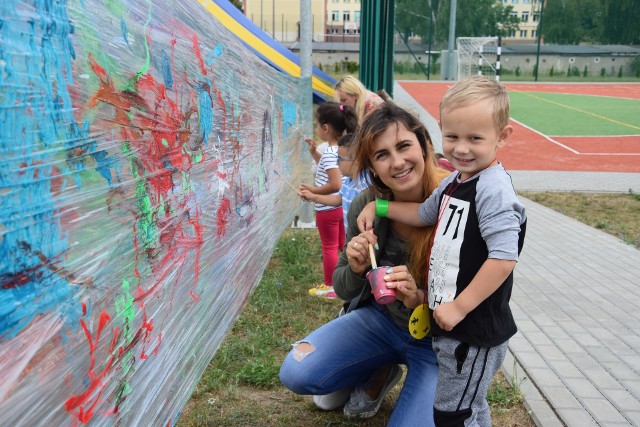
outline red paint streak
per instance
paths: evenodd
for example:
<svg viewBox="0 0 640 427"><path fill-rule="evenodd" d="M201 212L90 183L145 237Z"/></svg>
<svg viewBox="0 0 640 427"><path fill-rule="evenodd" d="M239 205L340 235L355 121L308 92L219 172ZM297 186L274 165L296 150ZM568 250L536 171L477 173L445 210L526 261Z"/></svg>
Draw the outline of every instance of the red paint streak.
<svg viewBox="0 0 640 427"><path fill-rule="evenodd" d="M108 356L104 364L103 370L99 372L95 371L96 352L100 337L107 323L111 320L109 315L104 310L100 315L97 332L93 338L84 320L80 320L80 324L86 335L89 346L90 360L90 364L88 372L89 385L83 393L73 396L66 400L64 409L68 412L78 411L73 414L82 423L86 424L92 419L96 405L100 402L100 398L107 384L103 380L113 367L114 358L113 353L120 330L117 328L112 330L112 337L107 352Z"/></svg>
<svg viewBox="0 0 640 427"><path fill-rule="evenodd" d="M231 212L230 203L229 199L223 196L220 206L217 212L217 237L223 236L226 232L226 227L229 219L229 215Z"/></svg>
<svg viewBox="0 0 640 427"><path fill-rule="evenodd" d="M207 76L207 70L206 72L204 61L201 55L199 44L198 35L194 34L192 39L194 51L195 55L199 62L202 74Z"/></svg>

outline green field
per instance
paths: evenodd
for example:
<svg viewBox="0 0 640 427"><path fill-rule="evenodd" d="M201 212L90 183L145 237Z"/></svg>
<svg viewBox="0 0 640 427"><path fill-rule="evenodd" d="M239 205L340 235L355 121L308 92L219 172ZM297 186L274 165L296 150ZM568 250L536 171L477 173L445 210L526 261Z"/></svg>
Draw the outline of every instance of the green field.
<svg viewBox="0 0 640 427"><path fill-rule="evenodd" d="M633 135L640 134L640 100L596 96L532 92L510 92L511 108L511 117L516 120L546 135L559 136L586 136L595 135L600 136Z"/></svg>

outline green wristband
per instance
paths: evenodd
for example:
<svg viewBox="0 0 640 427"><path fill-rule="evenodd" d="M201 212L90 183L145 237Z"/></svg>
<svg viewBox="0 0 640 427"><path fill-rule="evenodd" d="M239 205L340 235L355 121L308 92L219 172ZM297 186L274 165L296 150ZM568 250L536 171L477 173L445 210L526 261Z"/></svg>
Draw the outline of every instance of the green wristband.
<svg viewBox="0 0 640 427"><path fill-rule="evenodd" d="M389 208L389 201L384 199L376 199L376 216L381 217L386 217L388 216Z"/></svg>

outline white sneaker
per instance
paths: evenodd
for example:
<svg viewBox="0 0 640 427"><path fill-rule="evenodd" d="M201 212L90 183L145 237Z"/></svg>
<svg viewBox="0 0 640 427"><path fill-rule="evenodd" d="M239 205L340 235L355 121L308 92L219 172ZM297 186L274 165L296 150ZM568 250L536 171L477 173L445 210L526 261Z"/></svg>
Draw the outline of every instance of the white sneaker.
<svg viewBox="0 0 640 427"><path fill-rule="evenodd" d="M349 400L351 394L353 390L352 388L344 388L336 391L332 393L325 395L314 395L313 400L317 407L323 410L329 411L337 409L344 406Z"/></svg>

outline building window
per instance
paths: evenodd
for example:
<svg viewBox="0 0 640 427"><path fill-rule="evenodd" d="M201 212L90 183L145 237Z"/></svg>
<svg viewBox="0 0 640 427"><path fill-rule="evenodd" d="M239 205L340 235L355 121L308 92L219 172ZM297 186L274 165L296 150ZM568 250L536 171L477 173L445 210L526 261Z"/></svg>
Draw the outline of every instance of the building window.
<svg viewBox="0 0 640 427"><path fill-rule="evenodd" d="M354 21L359 25L361 17L361 12L359 11L355 11L354 14Z"/></svg>
<svg viewBox="0 0 640 427"><path fill-rule="evenodd" d="M509 37L513 37L511 38L515 37L516 33L515 30L513 30L509 33Z"/></svg>
<svg viewBox="0 0 640 427"><path fill-rule="evenodd" d="M350 3L350 0L344 0L344 3Z"/></svg>
<svg viewBox="0 0 640 427"><path fill-rule="evenodd" d="M350 11L347 11L343 12L343 21L347 22L350 21Z"/></svg>
<svg viewBox="0 0 640 427"><path fill-rule="evenodd" d="M531 36L532 38L536 38L537 36L537 30L532 30Z"/></svg>
<svg viewBox="0 0 640 427"><path fill-rule="evenodd" d="M512 0L512 4L517 4L520 2L517 0Z"/></svg>
<svg viewBox="0 0 640 427"><path fill-rule="evenodd" d="M522 11L521 20L523 22L528 22L529 18L529 13L528 11L524 11L523 13Z"/></svg>
<svg viewBox="0 0 640 427"><path fill-rule="evenodd" d="M540 15L536 13L534 13L532 17L532 21L534 22L538 22L539 20Z"/></svg>
<svg viewBox="0 0 640 427"><path fill-rule="evenodd" d="M339 21L339 17L340 15L339 11L332 11L332 16L331 20L334 22L335 22Z"/></svg>
<svg viewBox="0 0 640 427"><path fill-rule="evenodd" d="M527 32L529 31L525 30L521 30L520 33L520 38L526 38L527 36Z"/></svg>
<svg viewBox="0 0 640 427"><path fill-rule="evenodd" d="M522 0L522 3L525 4L530 4L531 2L531 0Z"/></svg>

